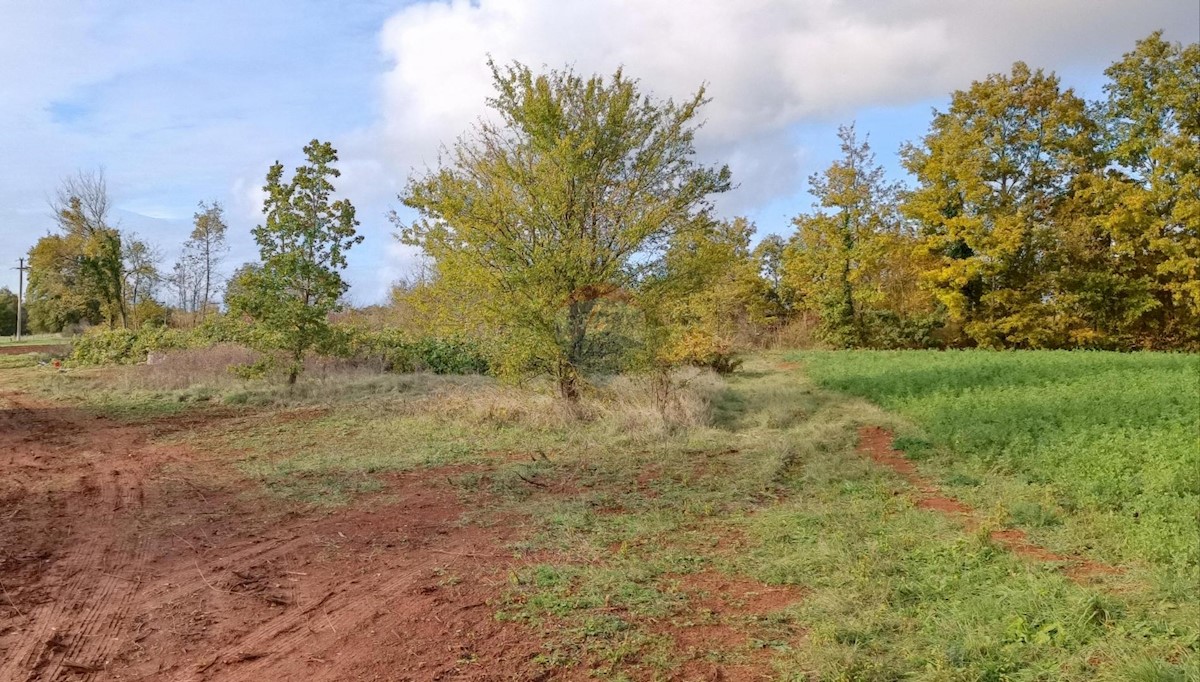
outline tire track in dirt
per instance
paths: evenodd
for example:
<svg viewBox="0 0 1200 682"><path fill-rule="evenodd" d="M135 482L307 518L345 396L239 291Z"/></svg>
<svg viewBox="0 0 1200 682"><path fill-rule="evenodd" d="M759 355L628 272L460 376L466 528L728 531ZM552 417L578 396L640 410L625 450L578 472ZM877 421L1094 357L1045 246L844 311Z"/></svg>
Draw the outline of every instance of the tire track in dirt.
<svg viewBox="0 0 1200 682"><path fill-rule="evenodd" d="M118 576L118 572L142 565L147 558L141 533L123 533L100 557L97 579L99 583L92 595L87 595L87 606L83 615L79 619L74 637L59 660L60 668L52 670L48 678L53 679L68 662L73 663L72 672L83 673L82 680L96 679L96 675L108 666L123 637L122 625L127 619L138 588L138 581ZM103 502L113 501L113 523L118 512L131 508L140 509L143 496L141 481L125 486L114 474L109 497Z"/></svg>
<svg viewBox="0 0 1200 682"><path fill-rule="evenodd" d="M894 435L887 430L873 425L859 428L859 451L902 477L916 490L916 506L959 519L969 532L981 528L982 522L975 510L961 501L944 494L938 485L919 473L911 460L893 446ZM1058 554L1029 540L1024 530L1010 528L988 532L991 541L1024 558L1035 561L1059 564L1063 573L1076 582L1087 583L1100 576L1119 574L1123 572L1120 568L1078 556Z"/></svg>
<svg viewBox="0 0 1200 682"><path fill-rule="evenodd" d="M267 679L342 680L346 679L457 680L550 679L533 661L541 642L522 626L495 621L488 603L498 595L511 560L501 549L517 532L509 523L487 528L460 524L464 508L440 471L390 476L385 502L322 512L306 511L255 494L247 483L217 483L211 468L223 465L183 447L155 445L155 437L212 424L195 414L132 427L9 392L0 392L0 585L0 681L27 682L125 679L255 681Z"/></svg>
<svg viewBox="0 0 1200 682"><path fill-rule="evenodd" d="M139 476L121 476L119 469L113 468L108 481L96 486L99 462L120 453L121 443L130 441L127 427L82 423L80 415L51 406L42 406L17 394L4 394L6 432L0 443L14 457L48 462L43 470L58 473L70 470L76 483L65 490L54 490L52 481L27 479L18 485L41 486L49 498L64 492L86 508L82 515L62 514L58 521L67 524L71 551L51 567L42 587L53 591L53 598L29 610L7 650L6 663L0 667L0 679L53 680L69 675L76 679L88 680L105 667L115 644L109 632L126 614L136 587L108 572L138 562L138 536L119 532L122 510L139 502L142 496ZM103 446L98 450L71 447L85 430ZM86 516L87 528L77 527L80 516Z"/></svg>

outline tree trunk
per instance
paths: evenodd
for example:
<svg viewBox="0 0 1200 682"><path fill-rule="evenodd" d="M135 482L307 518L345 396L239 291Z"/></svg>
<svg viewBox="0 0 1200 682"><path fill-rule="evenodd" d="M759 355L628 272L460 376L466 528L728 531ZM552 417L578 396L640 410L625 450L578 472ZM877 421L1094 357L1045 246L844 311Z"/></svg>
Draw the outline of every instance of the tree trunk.
<svg viewBox="0 0 1200 682"><path fill-rule="evenodd" d="M204 265L205 269L204 274L204 295L200 317L202 322L206 319L207 307L211 294L211 268L212 270L210 236L206 234L204 245Z"/></svg>
<svg viewBox="0 0 1200 682"><path fill-rule="evenodd" d="M557 371L560 397L572 403L578 402L579 398L579 383L577 369L564 361L559 363Z"/></svg>
<svg viewBox="0 0 1200 682"><path fill-rule="evenodd" d="M851 277L851 260L853 256L855 244L849 215L843 215L843 242L844 250L841 277L842 300L839 323L842 327L849 345L854 346L861 345L861 335L856 315Z"/></svg>
<svg viewBox="0 0 1200 682"><path fill-rule="evenodd" d="M573 301L568 308L567 331L568 338L566 358L560 362L557 371L561 397L572 402L577 402L579 398L579 369L583 359L588 317L594 305L594 301Z"/></svg>
<svg viewBox="0 0 1200 682"><path fill-rule="evenodd" d="M293 351L293 361L290 365L287 383L290 387L295 385L302 368L302 363L304 354L302 350Z"/></svg>

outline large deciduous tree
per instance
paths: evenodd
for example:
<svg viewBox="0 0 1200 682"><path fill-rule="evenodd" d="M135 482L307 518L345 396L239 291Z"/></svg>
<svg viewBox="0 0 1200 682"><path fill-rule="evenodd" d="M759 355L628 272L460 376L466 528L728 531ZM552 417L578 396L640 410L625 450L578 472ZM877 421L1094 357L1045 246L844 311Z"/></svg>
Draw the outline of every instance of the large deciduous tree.
<svg viewBox="0 0 1200 682"><path fill-rule="evenodd" d="M326 340L329 333L328 315L340 307L339 300L349 287L339 272L346 267L346 252L364 238L356 233L357 222L353 205L346 199L333 200L335 189L331 180L341 175L336 167L337 153L330 143L314 140L304 147L307 163L297 168L291 180L284 180L284 166L277 161L270 169L266 177L264 208L266 222L253 230L261 261L259 268L243 268L227 299L232 313L249 316L257 326L250 340L261 351L272 354L282 352L289 360L286 368L288 384L294 384L303 368L303 361L309 350Z"/></svg>
<svg viewBox="0 0 1200 682"><path fill-rule="evenodd" d="M611 78L581 76L569 70L537 74L519 63L503 68L490 63L496 94L487 101L495 117L480 122L448 151L439 168L411 181L400 199L420 215L418 221L399 225L402 242L420 247L436 264L439 283L473 292L482 317L494 334L499 367L552 373L564 398L578 398L582 369L589 360L589 325L599 303L636 284L646 268L660 256L675 234L695 227L710 210L709 197L730 188L728 168L700 166L694 159L693 140L698 112L706 100L702 89L684 102L658 100L642 93L638 82L618 70Z"/></svg>
<svg viewBox="0 0 1200 682"><path fill-rule="evenodd" d="M30 251L29 303L31 324L41 330L58 330L69 324L106 322L109 327L128 326L125 292L125 265L121 234L110 222L110 200L103 172L81 172L64 179L50 203L59 232L40 239Z"/></svg>
<svg viewBox="0 0 1200 682"><path fill-rule="evenodd" d="M1060 87L1058 78L1017 62L1009 74L995 74L953 94L949 110L937 113L922 143L908 146L902 151L903 163L919 182L904 204L905 213L921 225L924 246L937 262L926 274L928 284L970 337L981 345L1031 347L1065 345L1086 325L1064 305L1064 288L1058 278L1063 257L1060 237L1081 206L1074 199L1081 182L1087 182L1104 163L1098 143L1099 129L1083 99Z"/></svg>
<svg viewBox="0 0 1200 682"><path fill-rule="evenodd" d="M801 296L805 307L820 316L819 335L827 342L842 348L878 344L882 332L878 318L883 311L891 312L884 324L892 327L901 326L903 319L928 310L927 300L916 290L917 276L912 264L913 235L898 211L899 184L887 180L883 167L878 163L866 139L860 140L853 125L840 127L838 134L842 155L823 172L809 177L810 193L818 200L815 209L794 219L797 230L785 253L785 278ZM887 345L903 345L903 341L895 338Z"/></svg>
<svg viewBox="0 0 1200 682"><path fill-rule="evenodd" d="M1168 347L1200 344L1200 43L1183 46L1163 40L1159 31L1144 39L1105 72L1109 79L1104 88L1108 97L1102 106L1108 142L1107 152L1114 169L1107 175L1107 184L1090 198L1101 207L1098 232L1108 248L1101 266L1107 279L1117 278L1130 303L1119 310L1118 328L1132 337L1134 345ZM1107 287L1101 291L1109 304L1113 297Z"/></svg>

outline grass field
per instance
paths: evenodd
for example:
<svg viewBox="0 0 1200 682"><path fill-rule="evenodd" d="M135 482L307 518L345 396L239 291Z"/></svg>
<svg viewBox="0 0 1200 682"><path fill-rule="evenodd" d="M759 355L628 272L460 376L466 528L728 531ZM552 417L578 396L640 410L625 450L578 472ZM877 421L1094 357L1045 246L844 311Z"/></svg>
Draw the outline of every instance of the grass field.
<svg viewBox="0 0 1200 682"><path fill-rule="evenodd" d="M1200 555L1200 358L1194 355L1061 352L990 353L978 352L857 352L799 354L809 373L821 386L867 398L911 420L914 426L897 442L932 475L977 507L996 509L1051 548L1122 564L1145 564L1158 570L1160 577L1181 576L1180 589L1195 588Z"/></svg>
<svg viewBox="0 0 1200 682"><path fill-rule="evenodd" d="M766 669L779 680L1199 680L1200 610L1192 588L1196 577L1196 360L1195 356L1038 353L854 353L758 355L728 381L701 375L679 389L680 403L664 418L635 383L611 386L584 404L591 418L579 422L548 397L477 378L391 377L308 384L295 394L236 386L104 393L113 376L101 373L26 376L47 393L138 421L184 410L249 409L246 418L168 436L224 454L232 467L283 500L328 509L387 494L387 476L396 471L427 471L457 488L475 524L518 523L522 531L510 550L524 559L493 602L499 618L528 624L547 641L540 660L547 669L584 666L600 679L664 679L695 664ZM918 506L912 486L857 451L859 427L889 427L926 474L989 517L982 530ZM989 528L1021 527L1049 548L1112 563L1123 572L1077 582L1049 563L1016 556L990 540Z"/></svg>
<svg viewBox="0 0 1200 682"><path fill-rule="evenodd" d="M19 342L12 336L0 336L0 347L29 346L54 345L65 345L70 343L70 339L65 339L59 334L24 334Z"/></svg>

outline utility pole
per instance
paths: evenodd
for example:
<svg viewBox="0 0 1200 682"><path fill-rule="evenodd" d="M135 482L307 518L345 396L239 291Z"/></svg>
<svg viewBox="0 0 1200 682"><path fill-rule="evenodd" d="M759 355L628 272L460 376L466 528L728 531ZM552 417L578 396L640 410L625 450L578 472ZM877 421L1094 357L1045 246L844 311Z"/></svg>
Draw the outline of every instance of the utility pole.
<svg viewBox="0 0 1200 682"><path fill-rule="evenodd" d="M22 319L23 297L23 280L24 272L29 269L24 263L25 258L19 258L19 265L16 269L19 274L19 279L17 297L16 340L20 342L22 335Z"/></svg>

